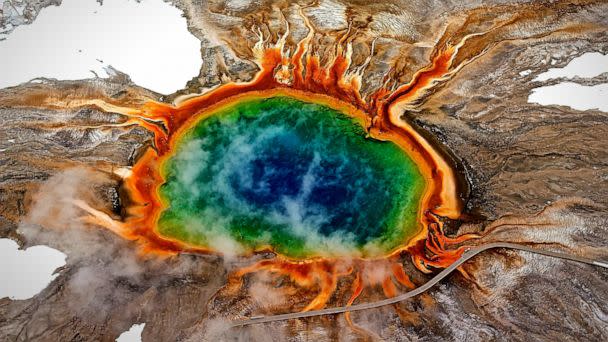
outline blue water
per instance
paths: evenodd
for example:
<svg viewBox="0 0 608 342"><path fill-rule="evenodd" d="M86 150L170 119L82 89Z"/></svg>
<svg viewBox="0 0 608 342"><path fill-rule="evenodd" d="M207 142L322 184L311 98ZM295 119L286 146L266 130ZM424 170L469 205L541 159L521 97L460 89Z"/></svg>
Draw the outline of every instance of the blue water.
<svg viewBox="0 0 608 342"><path fill-rule="evenodd" d="M414 162L396 144L368 139L362 127L344 114L323 106L282 97L241 103L198 123L179 143L174 157L167 162L164 169L167 182L161 187L161 194L170 207L163 213L159 223L161 233L193 243L207 245L230 239L253 249L269 244L282 253L294 256L317 253L321 249L345 249L360 248L371 241L389 249L396 246L416 230L417 205L424 182Z"/></svg>

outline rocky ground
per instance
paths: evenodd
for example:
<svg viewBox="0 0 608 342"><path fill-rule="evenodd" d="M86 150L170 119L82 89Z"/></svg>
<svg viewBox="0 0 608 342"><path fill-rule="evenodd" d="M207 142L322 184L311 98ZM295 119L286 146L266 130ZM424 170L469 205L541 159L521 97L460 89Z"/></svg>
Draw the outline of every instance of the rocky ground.
<svg viewBox="0 0 608 342"><path fill-rule="evenodd" d="M84 222L70 200L83 199L121 219L126 199L114 170L132 165L142 150L151 144L152 134L137 125L121 126L128 118L93 105L77 106L78 99L97 99L134 108L149 100L171 101L180 95L195 93L224 82L249 80L257 70L250 49L256 41L254 26L272 36L285 31L285 18L291 26L288 44L292 47L308 33L298 12L301 6L317 32L313 40L320 56L327 56L338 38L351 27L354 65L360 65L371 52L371 41L375 41L374 55L364 76L363 95L382 85L385 75L399 84L407 83L415 71L427 65L434 47L444 39L457 40L470 33L491 32L465 46L461 56L474 59L405 116L448 151L470 187L464 219L450 224L451 234L486 231L483 241L516 241L608 261L608 198L608 114L597 110L577 111L568 107L536 105L526 101L533 88L564 80L534 81L534 77L552 67L561 67L584 52L608 53L608 4L604 1L521 2L513 1L315 1L215 1L175 0L173 4L184 11L191 33L201 40L203 65L186 89L166 97L140 88L119 72L111 78L76 81L44 80L0 90L0 236L15 239L24 247L43 243L68 254L67 264L49 286L31 300L0 299L0 336L2 340L78 341L113 340L134 323L145 323L143 341L210 340L303 340L480 341L608 341L608 273L603 269L521 252L499 251L479 255L464 268L474 279L454 274L428 293L395 306L352 314L354 322L368 331L368 335L355 333L342 316L313 318L228 330L228 319L259 313L287 312L302 306L314 294L298 292L291 284L253 275L237 291L226 285L231 270L253 260L186 255L165 259L141 257L132 243ZM350 294L350 278L341 283L330 305L342 304ZM3 2L2 33L9 32L17 17L7 17L9 1ZM606 83L608 73L589 79L575 78L574 82L587 85ZM381 289L371 289L357 299L362 302L383 298ZM417 283L426 279L403 259ZM38 10L43 2L30 1L29 6ZM277 296L272 287L282 287L284 296Z"/></svg>

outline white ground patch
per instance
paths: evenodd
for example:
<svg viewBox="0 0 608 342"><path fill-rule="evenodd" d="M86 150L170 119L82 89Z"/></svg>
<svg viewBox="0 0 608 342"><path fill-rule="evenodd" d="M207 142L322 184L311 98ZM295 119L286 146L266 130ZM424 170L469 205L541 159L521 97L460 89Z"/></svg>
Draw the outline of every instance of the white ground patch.
<svg viewBox="0 0 608 342"><path fill-rule="evenodd" d="M65 265L66 255L61 252L46 246L36 246L28 248L24 250L19 250L17 243L10 239L0 239L0 270L0 298L9 297L10 299L19 300L28 299L34 296L44 289L57 275L52 273L58 268Z"/></svg>
<svg viewBox="0 0 608 342"><path fill-rule="evenodd" d="M116 340L116 342L141 342L141 335L145 326L145 323L140 324L133 324L129 330L122 333Z"/></svg>
<svg viewBox="0 0 608 342"><path fill-rule="evenodd" d="M533 81L544 81L561 77L571 78L577 76L584 78L588 78L595 77L605 72L608 72L608 55L604 55L600 53L595 52L593 53L586 53L574 59L566 66L562 68L552 68L545 72L538 75Z"/></svg>
<svg viewBox="0 0 608 342"><path fill-rule="evenodd" d="M608 112L608 84L604 84L593 86L585 86L571 82L563 82L555 85L537 88L533 90L528 99L529 103L537 103L543 105L559 105L568 106L574 109L581 110L598 109L602 111Z"/></svg>
<svg viewBox="0 0 608 342"><path fill-rule="evenodd" d="M104 0L102 6L96 0L64 0L60 7L52 6L43 10L33 24L16 28L0 45L0 88L18 85L38 77L72 80L91 78L94 72L101 76L105 76L104 68L109 65L129 75L136 84L167 95L183 88L190 79L198 75L201 63L200 42L188 32L186 21L180 10L160 0L144 0L140 2L124 0Z"/></svg>
<svg viewBox="0 0 608 342"><path fill-rule="evenodd" d="M519 75L523 77L530 75L532 72L532 70L528 69L520 72L519 71Z"/></svg>
<svg viewBox="0 0 608 342"><path fill-rule="evenodd" d="M608 84L602 84L591 86L587 86L572 82L563 82L557 84L533 89L531 94L529 95L528 102L544 105L559 105L568 106L577 110L586 110L595 109L608 112ZM576 77L587 78L592 78L600 75L608 71L608 55L604 55L599 53L586 53L574 59L566 66L562 68L553 68L537 76L533 81L544 81L561 77L570 78Z"/></svg>

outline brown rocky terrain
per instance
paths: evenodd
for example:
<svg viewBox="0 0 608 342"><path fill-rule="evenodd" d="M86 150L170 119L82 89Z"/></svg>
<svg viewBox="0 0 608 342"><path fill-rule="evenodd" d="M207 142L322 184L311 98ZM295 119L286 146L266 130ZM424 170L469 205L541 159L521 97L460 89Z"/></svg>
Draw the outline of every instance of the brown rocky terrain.
<svg viewBox="0 0 608 342"><path fill-rule="evenodd" d="M152 145L152 134L140 126L127 124L128 116L90 101L98 100L121 107L137 107L150 100L170 102L183 95L201 92L218 84L251 80L257 70L252 50L256 27L274 40L290 26L287 46L293 48L307 33L300 8L316 30L312 45L326 63L339 39L348 31L353 50L353 65L360 65L373 54L363 78L363 96L385 84L394 88L411 80L415 72L429 64L432 51L446 41L456 42L471 34L458 56L470 61L403 115L450 155L469 187L463 219L449 222L449 233L486 232L481 242L513 241L601 260L608 260L608 113L597 110L580 111L561 106L544 106L527 102L531 90L542 85L555 84L563 80L533 81L536 76L550 68L561 67L586 52L608 53L608 4L604 1L380 1L209 1L181 0L173 2L187 16L190 32L201 40L202 67L185 89L165 97L137 86L125 74L80 81L41 80L0 91L0 237L11 237L24 246L44 244L68 254L67 265L58 270L59 276L43 291L30 300L0 299L0 339L10 341L112 341L134 323L145 323L143 341L207 340L304 341L362 340L417 341L608 341L608 272L602 269L527 253L501 250L480 255L428 293L394 306L351 314L353 321L367 332L358 332L349 326L342 315L315 317L229 330L229 320L261 314L292 312L304 306L315 294L297 288L287 280L256 274L246 277L243 287L231 284L231 270L270 255L228 259L210 255L182 255L166 259L139 255L135 244L80 219L83 214L72 202L80 199L120 220L129 201L121 187L120 171L133 165L145 147ZM329 306L343 306L350 296L352 277L341 280ZM363 292L357 301L366 302L385 298L380 287ZM417 285L429 277L415 270L407 256L402 261ZM608 73L589 79L575 78L573 82L588 85L606 83Z"/></svg>

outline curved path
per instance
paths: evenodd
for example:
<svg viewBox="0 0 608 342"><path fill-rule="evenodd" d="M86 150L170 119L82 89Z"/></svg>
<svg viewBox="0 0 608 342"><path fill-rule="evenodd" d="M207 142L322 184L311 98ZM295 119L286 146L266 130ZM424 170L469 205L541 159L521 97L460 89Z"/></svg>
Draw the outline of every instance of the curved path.
<svg viewBox="0 0 608 342"><path fill-rule="evenodd" d="M422 293L429 289L446 277L458 267L476 255L487 250L497 248L507 248L520 250L542 255L579 262L602 267L608 269L608 263L593 260L568 254L536 249L523 245L511 243L496 242L470 248L459 259L439 273L423 285L413 290L394 297L374 302L341 307L329 308L320 310L265 316L258 316L250 319L233 321L232 326L234 327L292 319L323 315L329 315L353 311L364 310L394 304Z"/></svg>

